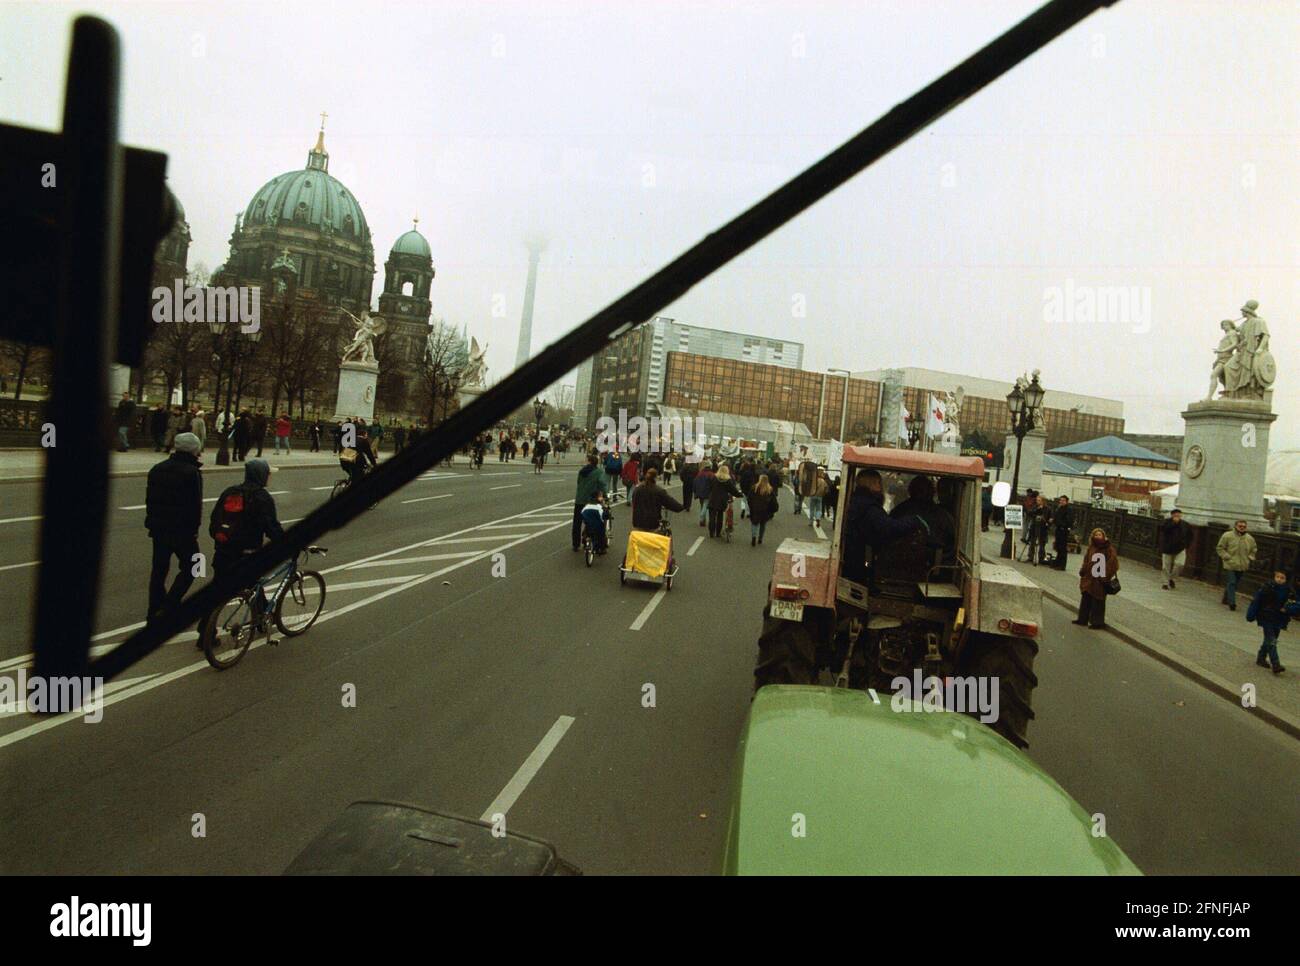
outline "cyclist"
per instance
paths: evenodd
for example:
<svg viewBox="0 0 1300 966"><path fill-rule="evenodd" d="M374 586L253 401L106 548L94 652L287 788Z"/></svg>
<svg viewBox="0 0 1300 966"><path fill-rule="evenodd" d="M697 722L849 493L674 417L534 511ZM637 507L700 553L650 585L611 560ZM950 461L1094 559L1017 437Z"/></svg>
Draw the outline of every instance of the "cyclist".
<svg viewBox="0 0 1300 966"><path fill-rule="evenodd" d="M482 433L475 438L473 446L471 464L473 468L481 469L483 464L487 443L486 438Z"/></svg>
<svg viewBox="0 0 1300 966"><path fill-rule="evenodd" d="M632 511L632 529L654 531L658 530L664 508L673 512L683 512L683 505L679 502L657 483L657 470L651 469L646 471L641 483L630 493Z"/></svg>
<svg viewBox="0 0 1300 966"><path fill-rule="evenodd" d="M244 483L229 487L220 495L210 517L209 534L214 540L213 570L218 577L246 555L258 550L266 537L277 539L284 531L278 519L275 501L266 488L270 473L269 463L263 459L253 458L246 461ZM260 622L266 607L265 594L260 589L253 611Z"/></svg>
<svg viewBox="0 0 1300 966"><path fill-rule="evenodd" d="M597 501L607 492L605 477L598 467L598 459L595 452L588 455L586 464L578 471L571 539L574 552L581 550L581 531L583 523L583 511L586 506ZM602 518L598 534L593 530L593 539L597 541L597 546L603 548L605 541L605 530Z"/></svg>
<svg viewBox="0 0 1300 966"><path fill-rule="evenodd" d="M340 465L349 475L351 485L355 485L367 471L368 466L373 467L377 465L377 460L373 450L365 423L357 420L354 424L355 430L355 442L354 453L349 453L346 447L340 455Z"/></svg>

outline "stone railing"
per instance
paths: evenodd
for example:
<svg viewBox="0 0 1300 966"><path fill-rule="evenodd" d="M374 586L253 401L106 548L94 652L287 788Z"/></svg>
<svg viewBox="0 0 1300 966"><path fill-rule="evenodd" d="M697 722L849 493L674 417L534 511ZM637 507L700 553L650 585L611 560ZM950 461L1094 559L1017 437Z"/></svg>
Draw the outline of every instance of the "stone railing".
<svg viewBox="0 0 1300 966"><path fill-rule="evenodd" d="M1074 516L1074 530L1082 541L1086 541L1092 529L1102 527L1120 555L1159 568L1158 529L1164 519L1132 514L1124 510L1105 510L1078 503L1072 505ZM1300 535L1290 533L1252 532L1258 547L1257 559L1249 572L1243 576L1240 589L1250 593L1271 580L1275 568L1294 574L1300 559ZM1226 524L1212 523L1204 526L1191 525L1192 541L1186 552L1184 575L1221 585L1224 580L1223 568L1215 550L1221 535L1230 527Z"/></svg>

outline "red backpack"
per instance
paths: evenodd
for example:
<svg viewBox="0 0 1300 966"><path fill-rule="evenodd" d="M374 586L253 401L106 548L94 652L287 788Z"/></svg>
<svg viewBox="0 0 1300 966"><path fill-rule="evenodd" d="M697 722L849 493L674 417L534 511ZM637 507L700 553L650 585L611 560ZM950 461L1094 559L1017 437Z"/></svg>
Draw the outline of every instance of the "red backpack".
<svg viewBox="0 0 1300 966"><path fill-rule="evenodd" d="M210 527L210 533L218 549L240 550L256 548L260 541L260 534L254 534L250 503L251 491L243 485L236 485L225 490L218 500L215 518Z"/></svg>

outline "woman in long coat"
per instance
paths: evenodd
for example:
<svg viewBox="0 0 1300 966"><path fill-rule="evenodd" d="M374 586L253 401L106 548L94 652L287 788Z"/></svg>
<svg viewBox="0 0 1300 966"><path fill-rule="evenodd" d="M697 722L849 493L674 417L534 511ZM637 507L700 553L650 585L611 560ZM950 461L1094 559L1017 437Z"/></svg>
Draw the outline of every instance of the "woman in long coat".
<svg viewBox="0 0 1300 966"><path fill-rule="evenodd" d="M1084 551L1082 563L1079 571L1081 598L1077 619L1073 623L1081 626L1086 624L1094 629L1104 627L1107 592L1106 585L1116 577L1118 572L1118 559L1116 551L1101 528L1094 528L1088 546Z"/></svg>

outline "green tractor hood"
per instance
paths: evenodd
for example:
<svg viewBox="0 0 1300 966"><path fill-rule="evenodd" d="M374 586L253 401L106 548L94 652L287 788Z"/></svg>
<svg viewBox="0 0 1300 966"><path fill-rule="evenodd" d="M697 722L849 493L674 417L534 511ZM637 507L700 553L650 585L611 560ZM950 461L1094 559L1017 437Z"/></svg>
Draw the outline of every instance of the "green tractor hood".
<svg viewBox="0 0 1300 966"><path fill-rule="evenodd" d="M1026 756L979 720L949 711L891 710L890 696L881 694L877 705L866 692L820 687L769 685L756 694L739 749L723 867L726 874L1133 875L1141 873L1110 838L1094 836L1091 818L1068 794Z"/></svg>

